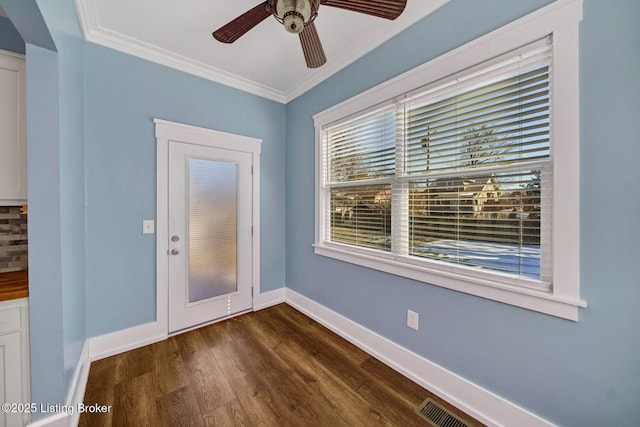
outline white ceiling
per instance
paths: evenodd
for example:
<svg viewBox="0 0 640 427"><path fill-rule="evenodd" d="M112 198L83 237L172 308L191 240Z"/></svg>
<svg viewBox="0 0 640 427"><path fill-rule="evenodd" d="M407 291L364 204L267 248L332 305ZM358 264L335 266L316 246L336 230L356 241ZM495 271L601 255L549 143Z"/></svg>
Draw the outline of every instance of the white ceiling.
<svg viewBox="0 0 640 427"><path fill-rule="evenodd" d="M280 102L289 102L444 4L449 0L408 0L406 9L400 17L392 21L326 6L320 6L316 26L328 60L324 66L316 69L307 69L298 36L290 34L271 16L232 44L219 43L210 33L261 2L261 0L75 0L85 38L89 41L122 51Z"/></svg>

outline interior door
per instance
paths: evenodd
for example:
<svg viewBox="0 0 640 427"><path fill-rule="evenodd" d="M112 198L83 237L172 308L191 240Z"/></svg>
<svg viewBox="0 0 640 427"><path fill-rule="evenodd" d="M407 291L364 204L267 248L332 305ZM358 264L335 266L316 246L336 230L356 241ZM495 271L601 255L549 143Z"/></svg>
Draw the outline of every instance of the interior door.
<svg viewBox="0 0 640 427"><path fill-rule="evenodd" d="M174 332L242 312L252 308L252 260L251 213L252 193L251 166L252 158L250 153L169 141L169 216L168 220L169 316L169 331Z"/></svg>

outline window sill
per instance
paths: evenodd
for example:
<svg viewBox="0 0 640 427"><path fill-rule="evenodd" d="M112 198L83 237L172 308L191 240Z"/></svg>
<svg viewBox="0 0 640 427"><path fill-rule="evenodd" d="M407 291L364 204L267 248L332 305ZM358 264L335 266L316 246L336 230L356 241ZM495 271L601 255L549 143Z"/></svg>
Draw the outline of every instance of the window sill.
<svg viewBox="0 0 640 427"><path fill-rule="evenodd" d="M439 270L415 264L398 261L392 257L378 256L351 251L325 244L313 244L315 254L400 276L492 300L574 321L578 321L579 308L587 306L586 302L577 298L570 298L559 296L549 292L526 288L521 288L484 279L478 279L450 271Z"/></svg>

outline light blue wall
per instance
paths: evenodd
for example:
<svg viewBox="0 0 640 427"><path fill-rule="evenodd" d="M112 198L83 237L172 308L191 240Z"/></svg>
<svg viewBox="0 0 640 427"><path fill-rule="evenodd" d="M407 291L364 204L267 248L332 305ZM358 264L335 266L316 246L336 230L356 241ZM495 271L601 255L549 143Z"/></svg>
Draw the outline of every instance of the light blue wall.
<svg viewBox="0 0 640 427"><path fill-rule="evenodd" d="M20 34L22 39L27 43L49 50L55 51L56 47L48 28L44 23L42 15L36 0L1 0L0 4ZM52 0L52 2L60 3L69 0Z"/></svg>
<svg viewBox="0 0 640 427"><path fill-rule="evenodd" d="M580 42L581 92L581 293L589 304L576 323L313 255L314 223L314 133L312 115L549 3L545 0L509 1L451 0L447 5L312 90L287 105L287 286L479 385L557 424L569 426L636 425L640 416L640 333L638 253L640 201L635 184L640 180L638 131L634 126L640 116L640 31L636 21L640 15L640 3L636 0L585 0ZM420 312L421 328L419 333L406 328L406 309Z"/></svg>
<svg viewBox="0 0 640 427"><path fill-rule="evenodd" d="M70 384L86 338L85 277L85 222L84 162L83 95L82 86L77 83L83 81L83 41L72 37L54 36L60 53L61 76L60 89L64 107L61 111L61 178L61 238L63 281L63 298L64 314L63 318L65 350L65 379L67 386Z"/></svg>
<svg viewBox="0 0 640 427"><path fill-rule="evenodd" d="M156 144L153 121L154 117L262 139L261 170L261 286L263 292L282 287L285 283L284 246L285 224L284 208L285 164L285 106L280 104L93 44L86 44L85 139L87 275L87 334L94 336L155 320L155 235L141 235L142 219L154 219L156 214Z"/></svg>
<svg viewBox="0 0 640 427"><path fill-rule="evenodd" d="M62 274L63 331L64 353L64 377L66 390L70 385L86 338L85 327L85 278L84 171L84 44L76 16L74 2L70 0L41 1L39 6L58 49L60 110L60 239Z"/></svg>
<svg viewBox="0 0 640 427"><path fill-rule="evenodd" d="M34 0L0 0L2 6L19 32L22 39L26 40L27 98L27 140L29 227L29 265L30 293L29 297L31 376L31 401L35 403L64 403L67 392L67 381L65 374L67 341L64 330L63 290L65 285L63 278L63 268L60 185L61 181L60 107L61 103L59 64L57 53L47 26ZM33 419L42 418L43 414L35 413Z"/></svg>
<svg viewBox="0 0 640 427"><path fill-rule="evenodd" d="M262 138L262 290L276 289L285 284L295 290L484 387L560 425L633 425L640 415L637 399L640 393L640 337L636 330L640 322L637 253L639 199L633 196L639 176L635 162L640 155L637 133L632 127L640 112L640 60L638 52L640 4L635 0L585 0L585 19L581 28L581 98L582 294L590 305L574 323L313 255L314 133L312 115L544 5L548 0L508 1L455 0L324 83L285 106L79 40L55 12L58 6L69 12L71 0L57 0L43 10L61 54L27 44L29 160L32 392L34 402L63 403L82 339L154 320L155 298L155 237L141 235L141 219L155 218L155 142L152 118L157 117ZM404 326L407 307L421 314L421 332L413 332ZM32 1L0 0L17 8ZM40 32L24 40L47 40ZM29 26L21 19L20 32Z"/></svg>
<svg viewBox="0 0 640 427"><path fill-rule="evenodd" d="M0 16L0 49L21 54L25 54L25 43L9 18Z"/></svg>
<svg viewBox="0 0 640 427"><path fill-rule="evenodd" d="M62 287L60 195L59 89L58 76L58 58L56 53L27 43L26 47L27 83L27 140L29 224L30 336L31 370L31 400L36 403L63 403L66 396L66 388L64 382L64 357ZM42 414L33 414L34 419L40 418Z"/></svg>
<svg viewBox="0 0 640 427"><path fill-rule="evenodd" d="M20 2L3 2L4 7L16 23L23 38L41 44L37 46L27 43L27 118L29 226L30 296L31 400L36 403L64 403L85 339L84 247L83 110L83 43L76 20L73 0L59 0L45 2L46 23L36 3L29 0ZM57 54L49 29L50 27L62 49ZM48 414L34 413L32 418L39 419Z"/></svg>
<svg viewBox="0 0 640 427"><path fill-rule="evenodd" d="M37 46L27 45L28 99L30 238L30 289L32 400L37 403L64 403L85 338L153 321L155 317L155 237L141 235L141 219L155 218L155 142L152 118L157 117L221 130L263 139L261 160L262 226L261 286L264 292L281 287L285 284L284 216L285 154L285 106L280 104L85 42L80 39L73 0L43 1L39 7L31 0L20 2L2 0L2 4L19 23L18 28L25 38L59 50L59 54Z"/></svg>

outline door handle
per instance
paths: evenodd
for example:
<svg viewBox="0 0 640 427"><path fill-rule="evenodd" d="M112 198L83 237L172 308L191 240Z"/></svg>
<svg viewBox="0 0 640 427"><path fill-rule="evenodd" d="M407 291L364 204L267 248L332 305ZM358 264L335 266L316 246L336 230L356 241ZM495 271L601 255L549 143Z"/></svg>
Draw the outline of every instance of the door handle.
<svg viewBox="0 0 640 427"><path fill-rule="evenodd" d="M170 255L178 255L180 253L178 249L172 249L170 253L172 254Z"/></svg>

